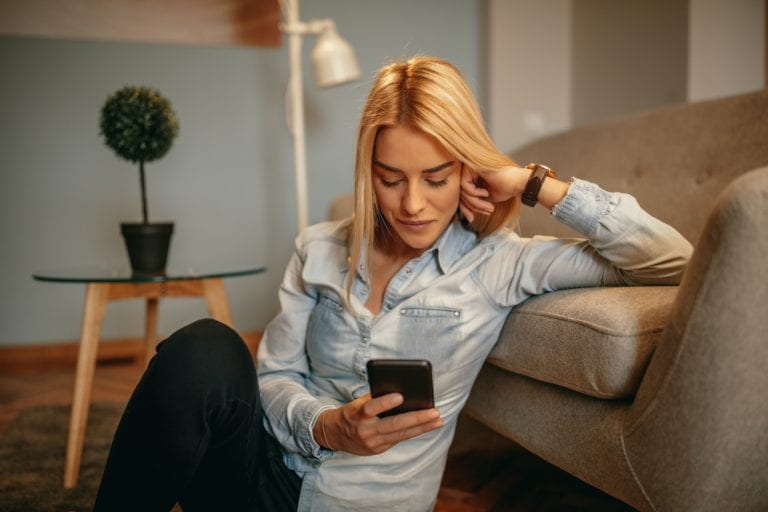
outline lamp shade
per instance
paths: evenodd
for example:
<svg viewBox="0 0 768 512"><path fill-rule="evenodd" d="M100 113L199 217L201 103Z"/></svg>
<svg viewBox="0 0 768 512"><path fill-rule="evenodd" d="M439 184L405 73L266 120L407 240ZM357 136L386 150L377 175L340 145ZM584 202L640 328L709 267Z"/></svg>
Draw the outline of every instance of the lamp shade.
<svg viewBox="0 0 768 512"><path fill-rule="evenodd" d="M328 87L359 79L361 72L354 51L350 45L338 35L335 29L331 27L320 34L312 51L311 56L313 65L315 82L318 87Z"/></svg>

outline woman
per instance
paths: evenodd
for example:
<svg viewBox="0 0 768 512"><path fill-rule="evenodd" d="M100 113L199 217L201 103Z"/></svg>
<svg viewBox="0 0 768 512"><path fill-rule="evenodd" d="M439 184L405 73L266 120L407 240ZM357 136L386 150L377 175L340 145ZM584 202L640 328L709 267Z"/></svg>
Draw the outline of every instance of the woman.
<svg viewBox="0 0 768 512"><path fill-rule="evenodd" d="M644 212L630 195L604 192L596 185L578 180L561 182L539 164L521 168L497 150L485 131L476 101L458 69L437 58L418 57L380 69L362 113L356 156L354 218L315 226L301 233L280 290L281 313L268 325L258 353L258 392L237 335L212 321L198 322L175 334L162 345L128 406L112 447L97 506L115 503L129 481L137 491L158 497L158 511L179 499L185 510L232 509L275 510L428 510L433 508L458 415L510 309L531 296L558 289L591 286L678 283L692 246L673 229ZM378 415L401 404L403 397L396 394L370 398L365 362L374 358L422 358L432 361L436 407L382 418ZM527 204L550 209L555 217L584 235L584 240L522 239L504 227L519 216L521 195ZM150 448L136 448L142 435L153 439ZM190 387L196 373L204 375L204 383ZM177 427L182 430L183 442L173 440Z"/></svg>

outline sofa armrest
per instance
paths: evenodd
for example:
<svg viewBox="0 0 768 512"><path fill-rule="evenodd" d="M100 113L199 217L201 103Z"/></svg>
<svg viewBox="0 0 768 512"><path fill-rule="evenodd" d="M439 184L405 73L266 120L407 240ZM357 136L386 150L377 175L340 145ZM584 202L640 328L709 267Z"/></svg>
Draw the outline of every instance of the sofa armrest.
<svg viewBox="0 0 768 512"><path fill-rule="evenodd" d="M768 385L768 212L768 167L763 167L743 175L731 183L718 198L698 242L682 283L668 324L653 356L624 427L623 438L625 455L639 483L656 510L754 510L757 503L768 506Z"/></svg>
<svg viewBox="0 0 768 512"><path fill-rule="evenodd" d="M639 286L584 288L556 291L534 297L513 309L508 316L497 342L488 359L488 363L505 370L602 399L630 399L634 397L658 341L661 337L677 292L676 286Z"/></svg>

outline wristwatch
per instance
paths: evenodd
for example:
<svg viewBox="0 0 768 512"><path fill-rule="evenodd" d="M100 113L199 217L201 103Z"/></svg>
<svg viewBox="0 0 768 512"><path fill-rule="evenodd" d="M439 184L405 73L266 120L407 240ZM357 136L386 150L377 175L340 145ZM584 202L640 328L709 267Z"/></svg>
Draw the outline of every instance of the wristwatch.
<svg viewBox="0 0 768 512"><path fill-rule="evenodd" d="M538 201L538 196L544 180L548 177L555 178L557 174L552 169L545 165L536 163L531 163L526 166L527 170L531 168L532 172L521 197L521 202L527 206L534 207Z"/></svg>

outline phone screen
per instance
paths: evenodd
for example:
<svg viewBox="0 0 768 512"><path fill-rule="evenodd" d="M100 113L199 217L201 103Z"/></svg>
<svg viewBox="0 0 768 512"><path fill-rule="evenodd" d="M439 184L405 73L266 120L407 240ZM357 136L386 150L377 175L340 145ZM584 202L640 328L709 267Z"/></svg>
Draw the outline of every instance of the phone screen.
<svg viewBox="0 0 768 512"><path fill-rule="evenodd" d="M404 401L400 406L380 414L380 417L390 416L410 411L432 408L434 404L432 374L431 362L421 359L373 359L368 361L367 366L368 377L372 398L395 392L403 395Z"/></svg>

